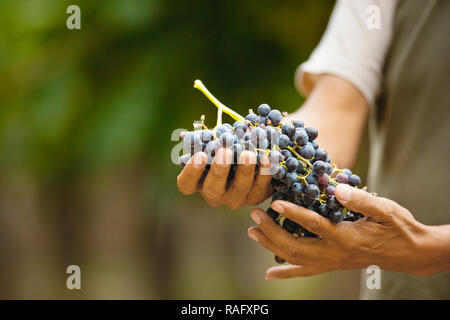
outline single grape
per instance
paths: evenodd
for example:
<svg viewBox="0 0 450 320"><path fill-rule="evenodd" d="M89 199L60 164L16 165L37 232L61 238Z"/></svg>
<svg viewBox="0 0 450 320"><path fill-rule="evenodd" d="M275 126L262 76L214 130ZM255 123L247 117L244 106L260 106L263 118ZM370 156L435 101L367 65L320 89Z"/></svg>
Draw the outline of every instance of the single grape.
<svg viewBox="0 0 450 320"><path fill-rule="evenodd" d="M279 136L280 136L278 132L274 127L270 126L266 126L265 129L267 138L269 142L270 146L277 145L279 145Z"/></svg>
<svg viewBox="0 0 450 320"><path fill-rule="evenodd" d="M282 166L278 164L271 167L271 171L272 175L273 178L279 180L285 177L286 173L286 171L283 166Z"/></svg>
<svg viewBox="0 0 450 320"><path fill-rule="evenodd" d="M321 205L317 210L317 211L320 215L324 217L328 217L329 215L329 211L327 206L325 205Z"/></svg>
<svg viewBox="0 0 450 320"><path fill-rule="evenodd" d="M317 185L313 184L308 184L310 185L307 185L304 192L305 192L305 197L310 199L314 199L319 197L320 193L319 187Z"/></svg>
<svg viewBox="0 0 450 320"><path fill-rule="evenodd" d="M330 185L331 186L327 186L325 190L326 195L329 196L333 196L335 192L335 187Z"/></svg>
<svg viewBox="0 0 450 320"><path fill-rule="evenodd" d="M315 174L311 174L306 178L306 182L309 184L316 184L314 185L318 184L317 177Z"/></svg>
<svg viewBox="0 0 450 320"><path fill-rule="evenodd" d="M211 163L216 153L217 152L221 145L220 144L217 140L213 140L208 143L207 144L204 150L208 157L208 163Z"/></svg>
<svg viewBox="0 0 450 320"><path fill-rule="evenodd" d="M288 150L286 149L281 150L280 152L284 158L285 159L289 159L287 158L292 157L292 153Z"/></svg>
<svg viewBox="0 0 450 320"><path fill-rule="evenodd" d="M212 132L208 130L204 130L203 132L202 130L201 137L201 141L207 143L212 140L214 136Z"/></svg>
<svg viewBox="0 0 450 320"><path fill-rule="evenodd" d="M199 151L201 151L202 147L202 144L200 136L197 132L192 131L190 132L189 132L184 136L183 141L184 152L187 153L193 154Z"/></svg>
<svg viewBox="0 0 450 320"><path fill-rule="evenodd" d="M253 124L255 124L257 122L258 118L258 116L256 114L252 113L251 113L247 115L245 119L249 121Z"/></svg>
<svg viewBox="0 0 450 320"><path fill-rule="evenodd" d="M295 182L291 187L290 189L292 193L296 196L300 196L303 191L303 187L301 183L297 182Z"/></svg>
<svg viewBox="0 0 450 320"><path fill-rule="evenodd" d="M258 111L259 115L266 117L270 113L271 109L269 105L265 104L262 104L258 107Z"/></svg>
<svg viewBox="0 0 450 320"><path fill-rule="evenodd" d="M310 159L312 159L314 157L315 149L310 145L306 145L299 152L302 157L309 160Z"/></svg>
<svg viewBox="0 0 450 320"><path fill-rule="evenodd" d="M336 181L339 183L347 184L349 180L349 176L348 176L344 173L339 173L336 177Z"/></svg>
<svg viewBox="0 0 450 320"><path fill-rule="evenodd" d="M305 207L311 207L311 208L316 204L316 200L314 199L305 197L303 200L303 203Z"/></svg>
<svg viewBox="0 0 450 320"><path fill-rule="evenodd" d="M267 119L265 116L260 116L262 115L258 116L257 121L258 124L261 125L266 125Z"/></svg>
<svg viewBox="0 0 450 320"><path fill-rule="evenodd" d="M356 187L360 186L361 182L361 180L359 176L354 174L352 174L349 178L348 183L352 186Z"/></svg>
<svg viewBox="0 0 450 320"><path fill-rule="evenodd" d="M341 210L330 211L329 217L330 221L334 223L339 223L343 221L344 217L344 216Z"/></svg>
<svg viewBox="0 0 450 320"><path fill-rule="evenodd" d="M233 145L235 138L236 137L232 134L228 132L226 132L222 134L219 139L222 146L228 148L226 147L230 147Z"/></svg>
<svg viewBox="0 0 450 320"><path fill-rule="evenodd" d="M349 178L352 174L352 171L348 169L344 169L342 170L344 174L346 174Z"/></svg>
<svg viewBox="0 0 450 320"><path fill-rule="evenodd" d="M271 122L272 125L274 126L278 126L280 123L283 117L280 111L275 109L269 112L268 117Z"/></svg>
<svg viewBox="0 0 450 320"><path fill-rule="evenodd" d="M272 165L273 164L277 164L281 162L283 158L282 154L278 151L274 150L270 151L270 152L268 157Z"/></svg>
<svg viewBox="0 0 450 320"><path fill-rule="evenodd" d="M285 165L288 171L293 172L291 171L296 171L296 170L299 165L299 163L297 159L293 157L291 157L287 159Z"/></svg>
<svg viewBox="0 0 450 320"><path fill-rule="evenodd" d="M327 165L324 161L320 160L318 161L317 161L313 164L313 168L314 172L318 174L322 174L327 172Z"/></svg>
<svg viewBox="0 0 450 320"><path fill-rule="evenodd" d="M286 135L291 138L293 136L295 132L295 128L293 124L291 123L285 123L287 124L283 124L282 129L282 133Z"/></svg>
<svg viewBox="0 0 450 320"><path fill-rule="evenodd" d="M294 120L293 123L295 128L303 128L304 126L304 125L303 121L299 120Z"/></svg>
<svg viewBox="0 0 450 320"><path fill-rule="evenodd" d="M220 138L220 137L223 133L228 132L232 133L232 128L229 124L228 126L225 124L223 124L217 128L216 131L216 137L219 138Z"/></svg>
<svg viewBox="0 0 450 320"><path fill-rule="evenodd" d="M319 184L323 185L327 185L329 181L329 177L328 174L324 173L320 174L319 174L317 179L319 183Z"/></svg>
<svg viewBox="0 0 450 320"><path fill-rule="evenodd" d="M308 136L306 132L303 128L297 128L295 134L294 132L293 140L300 146L305 146L308 141Z"/></svg>
<svg viewBox="0 0 450 320"><path fill-rule="evenodd" d="M322 148L317 148L315 151L315 156L314 154L315 161L316 161L320 160L325 162L325 159L326 161L328 155L326 151Z"/></svg>
<svg viewBox="0 0 450 320"><path fill-rule="evenodd" d="M326 163L326 173L329 175L331 175L333 171L333 168L331 164L330 163Z"/></svg>
<svg viewBox="0 0 450 320"><path fill-rule="evenodd" d="M189 154L184 154L186 155L182 155L178 160L178 164L182 167L184 167L187 163L191 157Z"/></svg>
<svg viewBox="0 0 450 320"><path fill-rule="evenodd" d="M288 146L290 142L290 138L287 135L283 134L282 134L279 139L279 145L280 149L284 149Z"/></svg>
<svg viewBox="0 0 450 320"><path fill-rule="evenodd" d="M287 185L292 185L297 179L297 174L294 172L287 172L282 180L282 182L286 184Z"/></svg>
<svg viewBox="0 0 450 320"><path fill-rule="evenodd" d="M316 143L318 142L314 140L313 142L312 140L312 146L315 148L313 149L318 149L319 147L318 143Z"/></svg>
<svg viewBox="0 0 450 320"><path fill-rule="evenodd" d="M336 196L332 196L327 199L327 205L329 209L333 210L338 208L341 207L340 203L338 201L335 197Z"/></svg>
<svg viewBox="0 0 450 320"><path fill-rule="evenodd" d="M312 141L316 139L318 135L318 130L316 128L312 127L307 127L305 130L308 135L309 139L309 141Z"/></svg>

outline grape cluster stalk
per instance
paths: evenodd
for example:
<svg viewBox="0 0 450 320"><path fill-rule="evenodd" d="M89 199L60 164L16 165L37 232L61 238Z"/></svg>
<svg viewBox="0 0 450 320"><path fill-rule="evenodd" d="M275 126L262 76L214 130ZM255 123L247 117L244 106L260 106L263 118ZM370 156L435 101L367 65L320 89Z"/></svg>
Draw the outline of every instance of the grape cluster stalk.
<svg viewBox="0 0 450 320"><path fill-rule="evenodd" d="M339 169L330 160L327 151L320 147L316 141L318 130L313 127L305 127L303 121L299 120L285 121L287 113L283 113L276 109L272 109L266 104L261 104L255 114L251 109L245 118L223 104L212 95L200 80L195 80L194 87L198 89L218 108L217 124L211 131L205 124L205 119L203 115L199 122L194 123L194 131L183 132L180 137L183 141L184 154L179 159L179 164L183 167L196 152L205 152L209 158L201 182L206 178L211 164L216 153L220 147L230 148L233 152L233 157L227 181L227 188L233 180L242 150L248 150L256 153L255 175L257 174L261 158L265 153L271 162L270 173L272 177L272 202L278 200L285 200L314 211L334 223L339 223L343 221L355 221L363 217L361 213L354 212L340 204L334 195L336 185L343 183L358 188L361 183L360 177L348 169ZM275 222L295 237L318 237L295 222L284 217L270 207L265 211ZM223 111L235 120L234 124L222 123L222 117ZM275 260L281 264L285 261L276 256Z"/></svg>

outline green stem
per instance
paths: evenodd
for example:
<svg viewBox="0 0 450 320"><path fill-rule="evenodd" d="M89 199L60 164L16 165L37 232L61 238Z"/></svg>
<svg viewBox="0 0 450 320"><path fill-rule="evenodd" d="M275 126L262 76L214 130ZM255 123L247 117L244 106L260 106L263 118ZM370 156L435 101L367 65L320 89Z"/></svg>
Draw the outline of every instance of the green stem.
<svg viewBox="0 0 450 320"><path fill-rule="evenodd" d="M194 84L194 88L198 89L200 91L218 108L218 115L217 124L218 126L222 124L222 112L224 112L237 121L245 121L245 118L240 115L239 114L228 107L222 104L218 99L213 96L200 80L195 80Z"/></svg>

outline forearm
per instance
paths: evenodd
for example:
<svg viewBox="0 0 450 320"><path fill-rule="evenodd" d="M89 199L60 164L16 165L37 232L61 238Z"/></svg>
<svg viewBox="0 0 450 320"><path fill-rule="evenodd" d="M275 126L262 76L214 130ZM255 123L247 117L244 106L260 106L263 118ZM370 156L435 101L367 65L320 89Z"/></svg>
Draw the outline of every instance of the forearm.
<svg viewBox="0 0 450 320"><path fill-rule="evenodd" d="M441 225L439 226L426 226L426 231L425 237L423 241L422 247L423 253L423 259L428 262L429 267L427 268L428 273L431 274L450 269L450 225Z"/></svg>
<svg viewBox="0 0 450 320"><path fill-rule="evenodd" d="M317 139L320 146L327 150L333 162L342 168L351 168L356 160L359 144L367 119L369 108L368 104L366 100L359 90L347 81L337 76L324 74L319 76L314 80L315 84L306 101L299 110L290 115L290 118L303 120L306 126L310 125L316 127L320 133Z"/></svg>

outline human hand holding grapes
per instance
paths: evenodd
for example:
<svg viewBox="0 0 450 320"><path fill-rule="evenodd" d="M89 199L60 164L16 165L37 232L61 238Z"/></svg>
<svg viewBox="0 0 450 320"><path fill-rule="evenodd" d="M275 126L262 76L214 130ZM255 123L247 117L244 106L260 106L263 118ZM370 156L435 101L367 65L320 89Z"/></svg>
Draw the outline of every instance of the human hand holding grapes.
<svg viewBox="0 0 450 320"><path fill-rule="evenodd" d="M245 150L240 153L238 164L232 169L232 163L233 151L229 148L220 148L216 153L212 162L208 174L202 183L202 176L206 167L208 158L204 152L196 153L187 163L178 177L177 182L179 190L186 195L192 194L199 191L210 206L216 207L224 204L234 210L238 209L244 205L257 205L270 196L272 191L271 183L271 175L264 174L263 170L270 167L270 163L266 155L262 157L255 176L256 157L255 153L250 151ZM234 176L229 185L228 185L230 170L236 170Z"/></svg>
<svg viewBox="0 0 450 320"><path fill-rule="evenodd" d="M360 212L366 217L354 222L343 222L336 225L315 212L286 201L274 201L271 207L287 218L301 225L311 232L320 236L320 238L296 238L279 226L261 209L251 210L251 216L258 226L250 228L248 232L250 237L275 254L293 265L268 268L266 275L268 279L308 276L335 270L365 268L374 264L383 269L409 273L417 275L430 275L450 268L450 254L448 246L450 238L450 226L426 226L417 221L408 210L391 200L374 196L365 191L342 184L336 187L335 196L342 205L354 211Z"/></svg>

